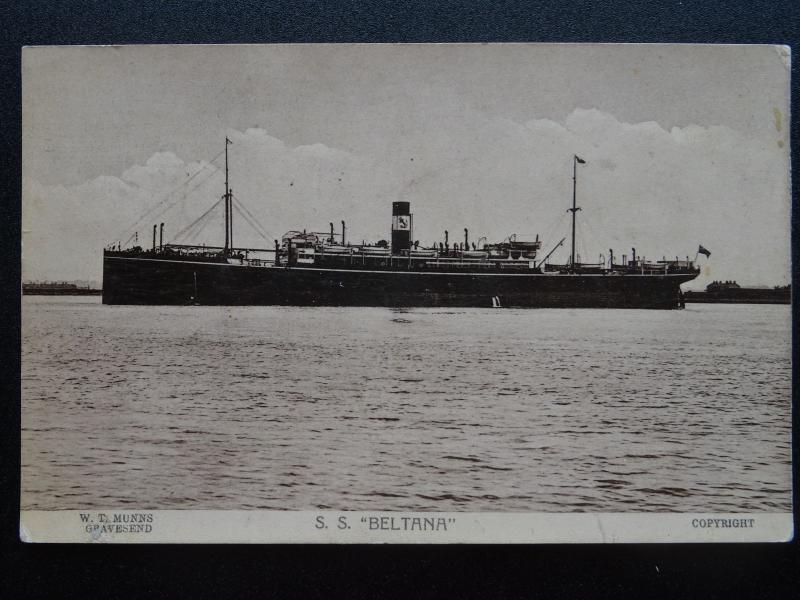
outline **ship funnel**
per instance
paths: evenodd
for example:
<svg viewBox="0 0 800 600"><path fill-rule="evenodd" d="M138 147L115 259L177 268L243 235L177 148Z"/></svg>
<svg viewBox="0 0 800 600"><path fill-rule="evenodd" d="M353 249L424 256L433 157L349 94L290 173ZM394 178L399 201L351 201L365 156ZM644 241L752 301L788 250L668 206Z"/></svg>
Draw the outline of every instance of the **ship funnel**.
<svg viewBox="0 0 800 600"><path fill-rule="evenodd" d="M411 245L411 225L410 202L402 202L393 202L392 207L392 237L391 248L392 254L400 254L404 250L409 250Z"/></svg>

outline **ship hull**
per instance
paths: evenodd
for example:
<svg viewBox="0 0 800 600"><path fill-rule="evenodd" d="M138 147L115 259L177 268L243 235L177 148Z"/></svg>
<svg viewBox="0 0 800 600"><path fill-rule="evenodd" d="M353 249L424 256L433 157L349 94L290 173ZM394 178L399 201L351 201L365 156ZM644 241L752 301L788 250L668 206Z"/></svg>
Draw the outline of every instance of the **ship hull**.
<svg viewBox="0 0 800 600"><path fill-rule="evenodd" d="M657 275L608 275L517 273L455 273L297 267L261 267L208 262L105 256L103 267L103 304L177 305L243 305L447 307L568 308L638 308L671 309L680 307L680 284L695 278L693 274Z"/></svg>

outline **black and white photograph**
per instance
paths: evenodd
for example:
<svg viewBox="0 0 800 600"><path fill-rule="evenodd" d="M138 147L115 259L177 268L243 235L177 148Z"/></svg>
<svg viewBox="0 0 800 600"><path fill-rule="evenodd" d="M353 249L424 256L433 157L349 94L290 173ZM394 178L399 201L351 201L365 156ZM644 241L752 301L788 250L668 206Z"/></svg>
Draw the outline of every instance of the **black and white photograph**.
<svg viewBox="0 0 800 600"><path fill-rule="evenodd" d="M22 50L22 365L20 537L31 542L459 543L648 542L760 542L792 539L790 167L789 47L769 45L472 43L468 44L338 44L31 46Z"/></svg>

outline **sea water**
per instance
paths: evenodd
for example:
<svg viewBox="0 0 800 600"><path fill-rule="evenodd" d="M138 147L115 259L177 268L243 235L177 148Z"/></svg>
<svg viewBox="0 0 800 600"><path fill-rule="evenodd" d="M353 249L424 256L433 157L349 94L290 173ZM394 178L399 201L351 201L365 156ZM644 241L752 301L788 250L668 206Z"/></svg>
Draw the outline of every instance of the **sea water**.
<svg viewBox="0 0 800 600"><path fill-rule="evenodd" d="M441 309L103 306L97 297L29 297L23 297L22 400L22 509L84 509L88 508L487 511L644 511L775 512L791 510L791 425L790 306L689 304L683 311L538 309Z"/></svg>

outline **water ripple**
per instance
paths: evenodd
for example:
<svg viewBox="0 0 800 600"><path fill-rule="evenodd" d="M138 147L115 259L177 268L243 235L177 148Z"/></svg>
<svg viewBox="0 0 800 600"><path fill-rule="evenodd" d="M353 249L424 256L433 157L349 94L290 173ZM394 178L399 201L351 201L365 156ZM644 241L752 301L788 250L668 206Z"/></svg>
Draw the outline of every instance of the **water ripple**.
<svg viewBox="0 0 800 600"><path fill-rule="evenodd" d="M782 306L692 305L683 311L434 310L424 309L241 307L107 307L93 299L25 297L23 303L22 507L32 509L83 509L116 504L141 508L528 511L783 511L791 509L790 368L790 310Z"/></svg>

